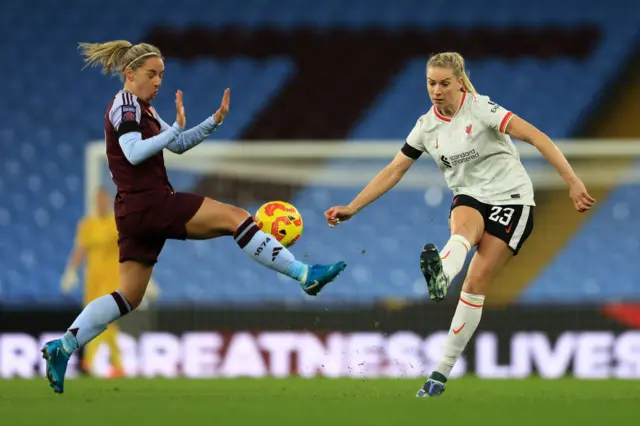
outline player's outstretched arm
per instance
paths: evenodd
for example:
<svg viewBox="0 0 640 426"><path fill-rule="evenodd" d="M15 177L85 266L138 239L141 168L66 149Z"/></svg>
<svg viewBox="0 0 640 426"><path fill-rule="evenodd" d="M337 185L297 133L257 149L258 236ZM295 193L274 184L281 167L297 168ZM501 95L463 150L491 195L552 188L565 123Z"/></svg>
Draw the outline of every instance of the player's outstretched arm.
<svg viewBox="0 0 640 426"><path fill-rule="evenodd" d="M123 154L131 164L137 165L161 151L177 138L183 131L186 121L185 111L182 102L182 92L177 90L176 97L176 120L173 126L169 127L159 134L150 138L142 140L142 135L139 128L141 112L137 99L124 96L127 100L128 104L118 103L114 103L109 114L111 121L119 136L119 141Z"/></svg>
<svg viewBox="0 0 640 426"><path fill-rule="evenodd" d="M583 183L575 173L571 166L563 154L546 134L520 117L514 115L509 122L505 131L510 136L528 143L534 146L556 169L565 182L570 186L570 196L572 199L575 207L580 213L590 209L596 201L588 193Z"/></svg>
<svg viewBox="0 0 640 426"><path fill-rule="evenodd" d="M201 142L221 125L229 112L230 104L230 90L228 87L224 92L220 107L213 116L208 118L198 125L180 134L174 141L167 145L167 149L174 153L181 154L200 144ZM168 128L167 124L161 121L163 128Z"/></svg>
<svg viewBox="0 0 640 426"><path fill-rule="evenodd" d="M347 220L395 186L403 177L415 161L401 152L399 152L392 161L376 175L348 206L335 206L330 208L324 213L330 227Z"/></svg>

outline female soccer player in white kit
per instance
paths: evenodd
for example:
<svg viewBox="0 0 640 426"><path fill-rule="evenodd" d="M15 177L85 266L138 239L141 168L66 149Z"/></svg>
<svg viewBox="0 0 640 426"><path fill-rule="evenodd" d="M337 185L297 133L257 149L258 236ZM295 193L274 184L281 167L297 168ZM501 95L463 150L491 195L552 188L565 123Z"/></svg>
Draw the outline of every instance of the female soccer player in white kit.
<svg viewBox="0 0 640 426"><path fill-rule="evenodd" d="M533 145L553 165L569 187L574 206L580 213L589 210L595 202L564 156L553 143L549 137L532 125L484 96L477 94L466 73L463 58L455 51L433 55L427 63L427 89L433 105L428 112L420 117L399 153L361 192L348 206L333 206L324 213L331 227L347 220L396 185L422 153L428 153L443 172L447 183L454 194L450 214L451 237L440 252L433 243L425 245L420 256L421 269L426 280L431 299L439 301L445 297L449 285L462 268L470 248L477 245L477 251L471 262L446 342L443 357L416 396L438 396L444 392L449 374L479 324L487 287L512 257L517 254L533 228L534 193L531 181L520 160L510 136Z"/></svg>

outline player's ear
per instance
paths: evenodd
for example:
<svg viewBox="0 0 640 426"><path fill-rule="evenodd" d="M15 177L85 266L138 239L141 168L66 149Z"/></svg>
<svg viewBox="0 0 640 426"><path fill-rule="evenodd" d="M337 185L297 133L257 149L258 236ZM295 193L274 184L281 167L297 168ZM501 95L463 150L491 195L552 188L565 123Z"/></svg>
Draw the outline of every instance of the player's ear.
<svg viewBox="0 0 640 426"><path fill-rule="evenodd" d="M133 81L134 79L134 73L132 69L131 68L127 68L124 73L125 75L125 80L128 81Z"/></svg>

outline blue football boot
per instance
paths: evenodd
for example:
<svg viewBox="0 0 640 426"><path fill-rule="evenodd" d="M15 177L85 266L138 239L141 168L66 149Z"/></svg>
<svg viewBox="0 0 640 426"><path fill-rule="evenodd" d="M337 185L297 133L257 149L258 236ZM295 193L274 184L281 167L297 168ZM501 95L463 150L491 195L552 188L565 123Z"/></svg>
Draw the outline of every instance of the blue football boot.
<svg viewBox="0 0 640 426"><path fill-rule="evenodd" d="M434 371L429 377L422 387L417 393L416 397L427 397L425 396L434 397L439 396L445 391L446 387L447 378L439 372Z"/></svg>
<svg viewBox="0 0 640 426"><path fill-rule="evenodd" d="M49 382L55 393L62 394L64 390L64 380L70 356L63 348L62 340L58 339L46 343L42 349L42 355L46 362L46 374Z"/></svg>
<svg viewBox="0 0 640 426"><path fill-rule="evenodd" d="M300 284L301 288L309 295L314 296L318 295L323 288L337 277L347 266L344 262L341 261L330 265L313 265L308 267L307 277L304 282Z"/></svg>

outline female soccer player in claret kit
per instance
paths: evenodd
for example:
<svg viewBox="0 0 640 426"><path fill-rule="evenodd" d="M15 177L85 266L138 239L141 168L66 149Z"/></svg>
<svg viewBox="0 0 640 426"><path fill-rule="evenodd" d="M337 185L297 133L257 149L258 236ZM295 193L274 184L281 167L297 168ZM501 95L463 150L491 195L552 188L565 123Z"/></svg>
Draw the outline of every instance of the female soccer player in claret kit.
<svg viewBox="0 0 640 426"><path fill-rule="evenodd" d="M444 173L445 179L453 194L449 220L451 237L440 252L433 243L425 245L420 256L420 265L432 300L440 301L445 297L449 285L462 268L470 248L477 245L477 251L471 262L445 345L443 357L418 393L419 397L440 395L444 392L449 374L479 324L486 291L492 280L519 251L533 229L534 196L532 183L519 158L518 152L510 136L533 145L553 165L567 184L576 210L583 212L590 209L595 202L564 156L547 136L535 127L484 96L477 94L466 73L463 58L456 52L447 52L434 55L428 62L426 71L428 93L433 105L428 112L420 117L397 156L361 192L348 206L334 206L324 213L331 228L349 219L397 184L421 153L428 153Z"/></svg>
<svg viewBox="0 0 640 426"><path fill-rule="evenodd" d="M114 203L114 209L119 238L120 283L119 290L96 299L87 306L60 339L46 343L42 350L49 382L56 393L62 393L68 361L73 352L93 339L107 328L108 324L136 308L142 300L155 263L167 239L207 239L232 235L239 246L250 258L267 267L299 281L301 288L309 295L315 296L346 267L344 261L328 265L308 265L299 261L273 237L262 232L256 225L248 211L198 195L174 192L167 175L162 152L165 148L175 153L182 153L199 144L223 122L229 110L230 90L225 90L220 108L210 117L194 128L184 130L186 121L181 92L177 91L175 102L177 114L173 126L164 122L150 104L157 95L164 75L164 63L158 47L143 43L133 45L127 41L120 40L101 44L79 43L88 65L101 65L104 73L119 74L125 87L113 97L106 111L105 122L106 149L109 168L118 191Z"/></svg>

